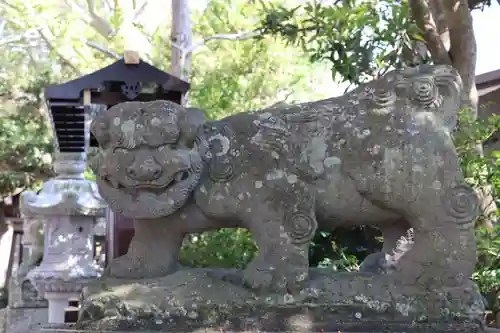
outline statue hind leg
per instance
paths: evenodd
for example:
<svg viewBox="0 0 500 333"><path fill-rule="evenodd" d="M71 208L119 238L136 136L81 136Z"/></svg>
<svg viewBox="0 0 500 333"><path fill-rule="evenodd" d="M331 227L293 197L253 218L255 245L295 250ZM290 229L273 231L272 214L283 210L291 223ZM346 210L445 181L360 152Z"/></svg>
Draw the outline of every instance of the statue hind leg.
<svg viewBox="0 0 500 333"><path fill-rule="evenodd" d="M471 277L476 260L476 249L474 233L474 221L478 211L478 200L474 190L464 183L463 176L460 169L458 157L451 141L441 136L427 139L434 140L433 144L421 144L417 142L413 145L420 148L418 152L410 145L396 152L391 152L391 166L397 165L398 169L389 169L387 162L382 161L378 166L379 172L373 172L372 166L358 165L349 170L349 175L354 181L359 191L368 199L388 209L399 212L409 223L414 232L414 243L411 249L404 254L396 265L397 274L406 282L426 284L436 282L440 285L453 285L460 284Z"/></svg>
<svg viewBox="0 0 500 333"><path fill-rule="evenodd" d="M402 219L387 225L378 226L382 233L383 241L383 247L381 251L370 254L365 258L360 266L360 271L370 273L387 273L392 269L395 262L399 259L400 255L403 251L405 252L411 248L411 244L406 244L403 247L400 245L401 241L405 240L410 226L406 220Z"/></svg>

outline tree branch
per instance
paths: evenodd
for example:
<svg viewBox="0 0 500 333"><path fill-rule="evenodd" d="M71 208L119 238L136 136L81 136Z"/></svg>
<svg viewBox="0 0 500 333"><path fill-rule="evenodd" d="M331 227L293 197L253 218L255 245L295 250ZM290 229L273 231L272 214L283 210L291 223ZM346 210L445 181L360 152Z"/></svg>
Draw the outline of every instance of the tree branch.
<svg viewBox="0 0 500 333"><path fill-rule="evenodd" d="M229 40L236 41L247 40L255 37L261 35L261 33L258 29L254 31L243 32L231 34L219 34L203 38L202 40L189 46L186 48L172 41L171 42L174 47L181 51L182 55L182 62L184 62L186 58L194 53L198 49L204 46L208 42L212 40Z"/></svg>
<svg viewBox="0 0 500 333"><path fill-rule="evenodd" d="M432 9L429 5L428 1L424 0L409 0L409 4L412 15L417 25L424 33L424 38L426 42L426 45L434 61L441 64L452 64L450 57L441 37L439 31L432 13Z"/></svg>
<svg viewBox="0 0 500 333"><path fill-rule="evenodd" d="M14 36L7 37L1 40L0 41L0 46L6 45L8 44L17 42L22 40L33 33L37 33L36 32L37 29L32 28L34 29L30 29L21 34ZM3 21L6 22L10 20L8 20ZM15 22L12 22L11 20L11 22L15 24Z"/></svg>
<svg viewBox="0 0 500 333"><path fill-rule="evenodd" d="M73 65L71 61L58 51L57 47L54 46L50 40L50 39L45 33L44 29L50 30L50 28L46 25L36 28L31 29L36 30L41 38L49 49L55 53L61 60L63 64L70 68L78 75L82 75L81 71L77 67ZM27 1L26 6L31 16L36 16L36 13L32 5ZM30 30L24 33L27 34ZM19 12L19 9L15 9Z"/></svg>
<svg viewBox="0 0 500 333"><path fill-rule="evenodd" d="M257 36L261 35L260 31L251 31L247 32L244 32L232 34L219 34L212 36L206 37L201 41L191 46L186 49L177 44L172 41L172 45L182 51L184 56L186 56L191 53L191 54L198 49L203 46L208 42L212 40L231 40L236 41L243 40L247 40ZM117 60L123 58L105 46L92 41L87 41L86 45L104 54L109 57Z"/></svg>
<svg viewBox="0 0 500 333"><path fill-rule="evenodd" d="M94 42L90 41L86 41L86 45L103 53L109 57L115 59L121 59L121 57L117 54L110 50L106 46L98 44Z"/></svg>
<svg viewBox="0 0 500 333"><path fill-rule="evenodd" d="M447 25L446 19L443 10L441 1L434 1L430 0L430 5L431 13L436 23L437 31L443 43L446 50L449 51L450 49L450 39L449 28Z"/></svg>
<svg viewBox="0 0 500 333"><path fill-rule="evenodd" d="M461 76L464 84L464 89L467 95L467 103L473 110L473 112L477 112L478 101L477 92L475 85L475 72L477 56L477 48L471 14L469 10L467 0L445 0L441 2L442 8L450 34L450 52L453 62L454 67L457 69Z"/></svg>
<svg viewBox="0 0 500 333"><path fill-rule="evenodd" d="M0 40L0 46L3 46L8 44L13 43L20 41L24 39L24 35L20 35L22 36L13 36Z"/></svg>
<svg viewBox="0 0 500 333"><path fill-rule="evenodd" d="M52 43L48 37L43 30L43 28L38 28L37 30L40 36L50 50L53 51L62 62L65 65L72 69L77 75L81 76L83 74L82 73L76 66L72 64L70 60L66 58L63 54L61 54L58 50Z"/></svg>
<svg viewBox="0 0 500 333"><path fill-rule="evenodd" d="M184 50L187 54L192 53L201 47L202 47L208 42L212 40L227 40L236 41L247 40L261 35L261 30L253 30L255 31L250 31L231 34L219 34L207 37L206 37L201 41L192 45L185 50ZM173 46L178 47L177 44Z"/></svg>
<svg viewBox="0 0 500 333"><path fill-rule="evenodd" d="M148 0L145 0L141 5L134 9L134 11L125 18L122 23L116 30L111 37L118 35L119 32L123 26L130 25L134 23L137 19L144 11L148 3Z"/></svg>
<svg viewBox="0 0 500 333"><path fill-rule="evenodd" d="M95 30L101 35L106 38L109 38L113 36L114 30L108 22L103 18L98 15L95 10L95 0L86 0L87 10L79 5L75 3L70 0L64 0L65 4L73 11L79 13L81 19Z"/></svg>
<svg viewBox="0 0 500 333"><path fill-rule="evenodd" d="M100 34L105 38L109 38L116 34L112 26L105 19L98 15L95 9L95 0L86 0L87 5L87 9L90 16L90 25Z"/></svg>

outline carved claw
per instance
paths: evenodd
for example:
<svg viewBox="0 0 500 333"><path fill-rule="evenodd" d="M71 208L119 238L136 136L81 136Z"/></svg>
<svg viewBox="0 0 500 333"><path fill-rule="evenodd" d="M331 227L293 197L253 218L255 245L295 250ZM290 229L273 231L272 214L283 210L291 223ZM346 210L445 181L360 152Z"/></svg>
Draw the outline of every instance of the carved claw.
<svg viewBox="0 0 500 333"><path fill-rule="evenodd" d="M298 265L295 263L285 263L278 265L281 267L275 267L267 261L258 257L244 269L243 277L244 285L249 288L261 291L269 291L281 293L289 293L294 294L298 292L302 289L302 286L308 275L308 265Z"/></svg>
<svg viewBox="0 0 500 333"><path fill-rule="evenodd" d="M244 270L243 277L243 281L245 286L251 289L260 290L266 290L272 288L273 279L273 275L270 269L263 269L251 264Z"/></svg>

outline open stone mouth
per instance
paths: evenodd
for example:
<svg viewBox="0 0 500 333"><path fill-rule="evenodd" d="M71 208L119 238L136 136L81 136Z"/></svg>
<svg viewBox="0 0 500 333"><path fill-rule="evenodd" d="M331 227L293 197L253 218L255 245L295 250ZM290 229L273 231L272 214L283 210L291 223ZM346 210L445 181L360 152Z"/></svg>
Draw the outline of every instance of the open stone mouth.
<svg viewBox="0 0 500 333"><path fill-rule="evenodd" d="M161 190L162 193L164 190L172 187L178 183L188 180L192 174L189 171L185 170L176 173L168 182L156 183L153 181L147 182L137 183L131 186L128 186L121 183L113 177L104 177L103 179L112 187L116 189L123 190L129 192L134 192L138 189L157 190Z"/></svg>

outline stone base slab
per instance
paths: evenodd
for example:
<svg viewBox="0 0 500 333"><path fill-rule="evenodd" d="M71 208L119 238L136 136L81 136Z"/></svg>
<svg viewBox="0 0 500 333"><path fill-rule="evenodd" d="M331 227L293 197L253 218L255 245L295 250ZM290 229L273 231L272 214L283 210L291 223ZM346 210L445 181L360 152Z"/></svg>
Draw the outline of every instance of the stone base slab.
<svg viewBox="0 0 500 333"><path fill-rule="evenodd" d="M193 333L229 333L233 332L246 333L289 333L293 332L306 333L401 333L497 333L499 331L480 328L480 325L470 324L441 324L437 323L433 324L390 323L352 323L343 322L343 329L337 329L332 326L325 328L313 327L308 329L300 328L284 330L237 330L214 328L202 328L182 330L124 330L102 331L104 330L81 330L73 329L69 326L63 327L45 327L40 330L40 333L140 333L156 333L160 332Z"/></svg>
<svg viewBox="0 0 500 333"><path fill-rule="evenodd" d="M335 273L319 270L311 271L311 279L301 293L293 295L258 294L240 285L237 270L210 269L184 269L165 277L147 280L103 279L94 281L85 288L82 296L79 322L75 325L74 329L100 331L203 332L206 328L226 331L273 332L289 332L295 330L303 332L379 332L479 332L484 312L481 296L472 282L456 287L426 289L415 285L402 285L386 276L349 273Z"/></svg>

